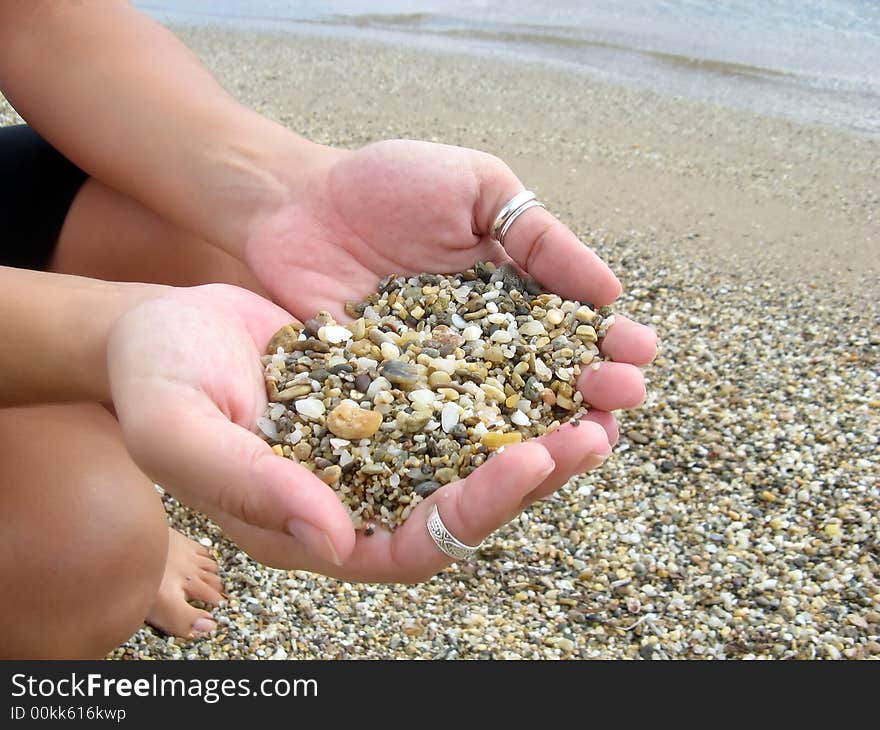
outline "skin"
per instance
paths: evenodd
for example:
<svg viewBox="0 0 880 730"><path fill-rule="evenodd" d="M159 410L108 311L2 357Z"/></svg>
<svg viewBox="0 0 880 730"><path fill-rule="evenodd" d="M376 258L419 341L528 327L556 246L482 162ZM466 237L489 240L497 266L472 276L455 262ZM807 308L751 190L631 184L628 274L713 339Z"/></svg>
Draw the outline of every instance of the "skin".
<svg viewBox="0 0 880 730"><path fill-rule="evenodd" d="M72 581L67 602L80 601L88 608L79 625L92 626L102 615L113 630L93 633L84 645L64 646L58 656L100 655L155 610L154 623L183 636L209 627L185 599L220 596L206 557L189 545L160 570L155 556L172 555L163 517L149 498L152 479L213 519L254 558L271 565L317 571L351 580L408 582L426 579L451 562L431 541L424 526L429 508L436 503L448 528L465 543L476 544L535 500L548 496L574 474L599 467L618 436L611 410L638 406L645 394L640 368L654 357L656 339L652 330L620 317L600 346L613 361L583 373L577 386L596 409L580 424L505 450L467 478L439 489L393 534L357 535L333 491L300 466L276 456L254 432L254 421L266 404L258 358L276 328L325 308L344 320L343 303L369 293L386 274L459 271L479 260L510 261L564 297L602 304L613 302L621 286L608 267L547 211L534 207L516 221L502 247L487 236L495 214L523 185L503 162L482 152L409 140L382 141L355 151L318 146L238 105L182 45L162 27L119 2L63 3L0 1L0 88L35 129L92 176L72 204L52 266L53 270L112 280L171 283L175 288L0 269L0 321L10 324L0 347L0 429L6 422L10 449L0 452L2 525L33 525L34 534L53 532L62 514L85 536L123 524L120 541L93 542L93 563L112 576L120 545L135 545L124 595L154 597L127 603ZM26 566L0 561L0 578L15 588L25 580L35 603L48 607L41 622L58 621L53 558L74 540L32 541ZM62 407L88 442L78 451L57 451L54 483L38 467L44 456L15 434L23 404L42 425L55 423ZM21 644L0 647L0 655L50 655L53 646L31 630ZM71 400L113 403L119 424L78 407L34 405ZM28 613L17 606L2 606L0 620L27 626ZM115 482L118 492L95 489L86 471ZM58 362L64 362L65 379L57 378Z"/></svg>

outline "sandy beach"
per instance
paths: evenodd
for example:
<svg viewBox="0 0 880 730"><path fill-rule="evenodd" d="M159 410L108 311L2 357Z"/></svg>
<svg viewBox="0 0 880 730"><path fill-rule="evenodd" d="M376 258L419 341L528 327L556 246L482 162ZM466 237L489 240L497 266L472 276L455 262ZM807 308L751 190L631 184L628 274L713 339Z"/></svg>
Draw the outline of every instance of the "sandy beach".
<svg viewBox="0 0 880 730"><path fill-rule="evenodd" d="M225 540L214 526L165 497L174 526L213 547L230 601L216 613L221 627L212 639L186 643L143 628L113 658L866 658L880 655L880 443L880 140L610 85L535 65L516 66L472 57L252 31L181 27L174 29L242 103L321 143L350 147L397 136L479 148L502 157L554 212L610 263L625 285L617 310L657 328L661 345L657 362L646 370L649 398L641 410L620 414L621 438L615 454L599 471L576 480L493 535L473 563L451 567L424 585L354 585L300 572L285 573L259 566Z"/></svg>

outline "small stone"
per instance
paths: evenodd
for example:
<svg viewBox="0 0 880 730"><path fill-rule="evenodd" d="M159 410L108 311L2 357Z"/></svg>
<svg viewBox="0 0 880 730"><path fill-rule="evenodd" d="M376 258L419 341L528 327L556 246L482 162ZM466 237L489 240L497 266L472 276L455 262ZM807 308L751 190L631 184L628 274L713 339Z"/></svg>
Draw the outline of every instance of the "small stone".
<svg viewBox="0 0 880 730"><path fill-rule="evenodd" d="M339 437L353 441L371 437L380 428L383 418L382 414L376 411L363 409L357 404L349 400L344 400L331 411L327 418L327 428Z"/></svg>
<svg viewBox="0 0 880 730"><path fill-rule="evenodd" d="M529 337L542 335L546 334L546 330L543 324L536 320L529 320L519 326L518 330L521 335Z"/></svg>
<svg viewBox="0 0 880 730"><path fill-rule="evenodd" d="M527 415L521 411L517 409L512 412L510 418L511 422L517 425L522 426L529 426L531 423L531 421Z"/></svg>
<svg viewBox="0 0 880 730"><path fill-rule="evenodd" d="M417 433L432 419L432 412L429 410L422 410L412 414L404 412L398 412L395 423L396 427L401 431L408 434Z"/></svg>
<svg viewBox="0 0 880 730"><path fill-rule="evenodd" d="M482 445L489 449L494 450L506 445L522 442L522 434L517 431L513 432L490 432L484 435L481 440Z"/></svg>
<svg viewBox="0 0 880 730"><path fill-rule="evenodd" d="M319 340L333 344L337 344L352 338L352 334L350 330L344 326L334 325L326 325L319 328L317 334Z"/></svg>
<svg viewBox="0 0 880 730"><path fill-rule="evenodd" d="M280 402L287 402L309 395L312 391L311 385L307 384L300 384L289 387L277 393L273 400Z"/></svg>
<svg viewBox="0 0 880 730"><path fill-rule="evenodd" d="M441 412L441 426L443 431L448 434L459 422L460 407L456 403L450 401L445 404Z"/></svg>
<svg viewBox="0 0 880 730"><path fill-rule="evenodd" d="M391 383L409 389L418 383L419 379L419 370L413 365L405 361L398 359L391 359L383 363L381 371L383 376Z"/></svg>
<svg viewBox="0 0 880 730"><path fill-rule="evenodd" d="M650 443L650 439L648 435L641 431L635 430L628 430L627 433L627 437L632 441L637 444L644 445Z"/></svg>
<svg viewBox="0 0 880 730"><path fill-rule="evenodd" d="M401 628L404 634L411 637L422 635L424 629L423 625L417 620L409 620L404 622Z"/></svg>
<svg viewBox="0 0 880 730"><path fill-rule="evenodd" d="M323 469L317 470L314 474L322 481L331 486L339 482L343 470L337 465L333 465Z"/></svg>
<svg viewBox="0 0 880 730"><path fill-rule="evenodd" d="M312 447L308 442L302 441L295 445L292 450L295 457L300 461L305 461L310 458L312 451Z"/></svg>
<svg viewBox="0 0 880 730"><path fill-rule="evenodd" d="M417 389L408 393L407 398L416 405L427 406L433 404L437 398L437 396L432 390L426 389Z"/></svg>
<svg viewBox="0 0 880 730"><path fill-rule="evenodd" d="M386 360L391 360L400 357L400 351L397 345L387 342L383 342L380 347L382 358Z"/></svg>
<svg viewBox="0 0 880 730"><path fill-rule="evenodd" d="M586 306L580 306L575 312L575 316L578 321L588 323L594 321L598 316L593 310Z"/></svg>
<svg viewBox="0 0 880 730"><path fill-rule="evenodd" d="M436 480L442 484L446 484L453 481L459 477L456 470L449 467L444 467L437 470L434 475Z"/></svg>
<svg viewBox="0 0 880 730"><path fill-rule="evenodd" d="M432 480L427 480L417 484L414 491L419 497L425 498L429 496L442 486L439 482Z"/></svg>
<svg viewBox="0 0 880 730"><path fill-rule="evenodd" d="M347 348L349 352L352 355L356 357L368 357L372 352L373 344L368 340L362 339L350 343Z"/></svg>
<svg viewBox="0 0 880 730"><path fill-rule="evenodd" d="M833 523L829 523L824 527L824 531L829 537L834 538L838 538L842 536L841 524L834 522Z"/></svg>
<svg viewBox="0 0 880 730"><path fill-rule="evenodd" d="M317 419L324 415L326 410L322 401L316 398L305 398L295 401L295 408L298 413L306 418Z"/></svg>
<svg viewBox="0 0 880 730"><path fill-rule="evenodd" d="M275 354L279 347L285 352L292 352L294 343L298 341L300 332L302 331L302 327L297 323L292 323L284 326L275 333L268 344L266 352L271 355Z"/></svg>
<svg viewBox="0 0 880 730"><path fill-rule="evenodd" d="M554 325L558 325L562 322L564 318L564 314L561 310L557 309L550 309L547 313L545 318L550 324Z"/></svg>
<svg viewBox="0 0 880 730"><path fill-rule="evenodd" d="M465 341L472 342L480 339L483 335L482 329L478 326L474 325L471 325L464 328L462 332L462 336Z"/></svg>

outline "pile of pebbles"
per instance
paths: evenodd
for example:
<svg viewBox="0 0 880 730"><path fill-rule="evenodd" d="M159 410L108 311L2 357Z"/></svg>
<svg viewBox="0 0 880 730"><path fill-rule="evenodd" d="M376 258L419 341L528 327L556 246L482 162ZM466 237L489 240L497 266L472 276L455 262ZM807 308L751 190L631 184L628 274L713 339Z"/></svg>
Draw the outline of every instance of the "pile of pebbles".
<svg viewBox="0 0 880 730"><path fill-rule="evenodd" d="M392 529L405 521L416 504L444 484L467 476L502 446L546 433L589 409L574 384L583 367L598 367L601 357L597 343L615 320L607 308L598 309L542 291L533 280L523 279L513 267L481 263L458 275L389 276L366 302L346 305L352 322L339 325L327 311L306 322L287 325L274 335L263 358L269 406L257 425L278 454L303 465L336 490L358 529L377 521Z"/></svg>

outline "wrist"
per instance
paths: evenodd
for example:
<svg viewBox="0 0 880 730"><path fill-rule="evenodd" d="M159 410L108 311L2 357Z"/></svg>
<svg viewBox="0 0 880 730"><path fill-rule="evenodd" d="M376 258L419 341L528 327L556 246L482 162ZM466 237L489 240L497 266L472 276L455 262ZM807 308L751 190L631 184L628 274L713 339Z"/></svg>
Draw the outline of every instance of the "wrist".
<svg viewBox="0 0 880 730"><path fill-rule="evenodd" d="M107 345L109 333L119 316L144 299L160 295L167 287L153 285L109 283L86 278L0 267L0 319L4 324L4 337L0 347L0 406L56 402L109 400L110 392L107 375Z"/></svg>
<svg viewBox="0 0 880 730"><path fill-rule="evenodd" d="M229 117L224 132L208 155L213 157L213 171L205 182L212 199L204 217L204 236L215 245L243 261L245 245L262 223L283 209L301 200L308 190L310 175L338 151L311 141L245 108L240 108L236 114Z"/></svg>

